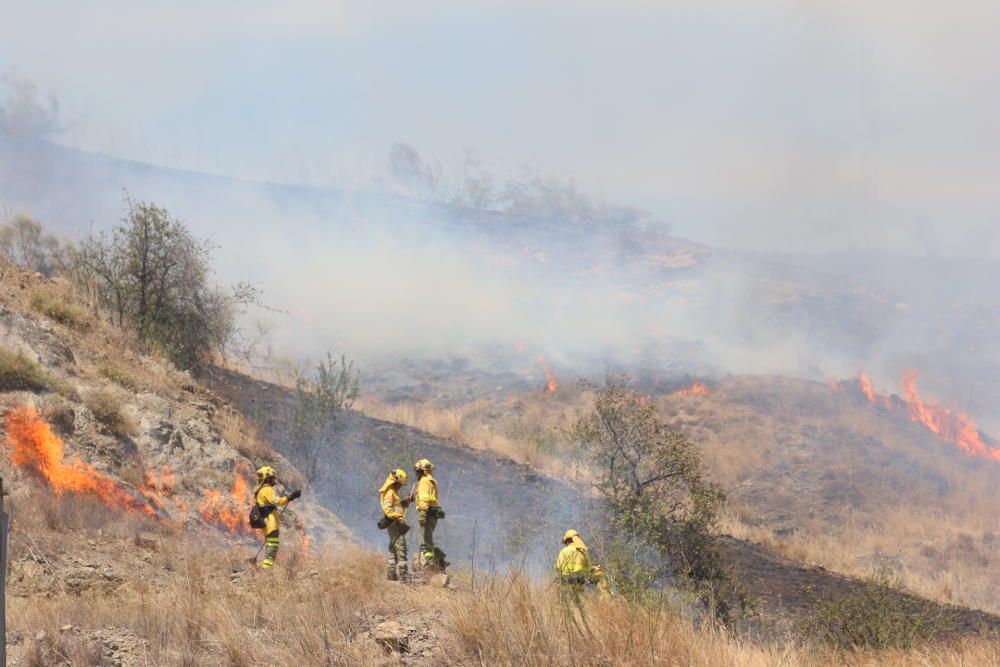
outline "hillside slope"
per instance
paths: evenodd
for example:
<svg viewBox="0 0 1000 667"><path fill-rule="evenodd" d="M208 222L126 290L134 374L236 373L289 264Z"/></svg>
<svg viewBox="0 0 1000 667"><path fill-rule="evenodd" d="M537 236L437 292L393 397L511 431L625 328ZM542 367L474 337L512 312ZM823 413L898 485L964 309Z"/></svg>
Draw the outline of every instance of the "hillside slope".
<svg viewBox="0 0 1000 667"><path fill-rule="evenodd" d="M456 564L467 568L476 564L528 566L529 572L542 573L549 567L564 528L586 526L594 520L595 499L588 494L589 485L560 483L506 457L437 438L419 430L354 413L349 419L341 439L331 445L325 481L317 492L318 499L355 529L360 539L380 549L385 535L370 528L378 515L374 491L389 466L405 465L419 457L429 457L438 467L444 506L462 508L442 522L441 541ZM765 620L785 624L801 616L818 597L847 594L861 590L865 585L859 578L841 575L815 565L803 565L779 554L771 548L746 540L727 538L723 545L730 561L741 573ZM282 422L294 396L290 390L225 369L213 368L205 380L207 385L248 414L263 418L279 450L294 458L282 436ZM964 631L981 632L1000 629L1000 616L964 609L959 613Z"/></svg>
<svg viewBox="0 0 1000 667"><path fill-rule="evenodd" d="M228 441L223 432L239 433L237 415L225 403L161 359L142 354L127 334L99 320L74 298L65 282L31 274L0 258L0 409L7 417L5 480L15 499L37 487L77 492L118 510L218 536L243 536L246 504L254 468L268 461L284 468L286 483L299 483L300 475L267 447L257 443ZM338 519L307 498L288 515L295 524L308 517L317 537L343 543L354 538ZM20 439L11 431L11 414L23 420Z"/></svg>

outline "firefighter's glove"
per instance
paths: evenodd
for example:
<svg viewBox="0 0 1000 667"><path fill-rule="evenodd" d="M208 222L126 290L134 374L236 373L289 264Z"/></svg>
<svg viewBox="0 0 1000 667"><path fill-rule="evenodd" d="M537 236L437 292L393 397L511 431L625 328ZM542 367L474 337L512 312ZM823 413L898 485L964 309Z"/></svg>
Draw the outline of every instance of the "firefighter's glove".
<svg viewBox="0 0 1000 667"><path fill-rule="evenodd" d="M301 490L296 490L292 491L288 496L288 500L291 501L295 500L301 497L302 493Z"/></svg>

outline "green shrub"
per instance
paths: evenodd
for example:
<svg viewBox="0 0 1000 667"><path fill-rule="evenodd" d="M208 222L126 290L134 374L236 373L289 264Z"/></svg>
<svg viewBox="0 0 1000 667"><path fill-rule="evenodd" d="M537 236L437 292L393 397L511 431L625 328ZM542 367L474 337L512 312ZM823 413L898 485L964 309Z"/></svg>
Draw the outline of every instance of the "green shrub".
<svg viewBox="0 0 1000 667"><path fill-rule="evenodd" d="M115 366L105 365L98 370L98 374L102 377L111 381L133 392L141 390L141 383L131 374L123 369Z"/></svg>
<svg viewBox="0 0 1000 667"><path fill-rule="evenodd" d="M752 602L734 570L726 563L714 531L719 511L726 499L723 490L705 478L699 448L682 433L672 429L648 400L627 385L627 378L608 375L604 386L595 392L593 412L581 416L572 430L573 437L591 457L605 516L603 539L610 545L608 570L629 598L641 602L657 582L672 578L696 595L715 616L726 624L740 620L752 612Z"/></svg>
<svg viewBox="0 0 1000 667"><path fill-rule="evenodd" d="M957 623L957 615L953 610L934 603L905 595L898 590L898 583L884 570L870 577L862 588L838 596L814 599L812 611L799 622L799 630L806 636L843 650L866 649L908 649L919 643L939 638L953 631Z"/></svg>
<svg viewBox="0 0 1000 667"><path fill-rule="evenodd" d="M0 391L7 391L26 390L37 391L51 388L52 384L51 380L46 372L39 364L20 353L6 348L0 348Z"/></svg>
<svg viewBox="0 0 1000 667"><path fill-rule="evenodd" d="M125 414L120 396L114 391L107 389L99 389L87 395L84 402L94 415L97 420L116 435L124 437L135 435L138 427L131 418Z"/></svg>
<svg viewBox="0 0 1000 667"><path fill-rule="evenodd" d="M80 305L72 301L71 297L46 289L35 289L31 296L31 306L37 311L49 318L79 331L84 331L89 329L92 323L90 313Z"/></svg>

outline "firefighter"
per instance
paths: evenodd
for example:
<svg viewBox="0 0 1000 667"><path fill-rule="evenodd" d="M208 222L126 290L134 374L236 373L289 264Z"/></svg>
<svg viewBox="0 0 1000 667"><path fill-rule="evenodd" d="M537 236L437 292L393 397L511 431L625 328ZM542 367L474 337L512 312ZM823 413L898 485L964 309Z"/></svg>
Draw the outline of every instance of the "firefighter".
<svg viewBox="0 0 1000 667"><path fill-rule="evenodd" d="M411 495L411 501L415 502L419 515L418 521L420 529L420 563L422 567L431 569L444 570L447 565L444 552L434 545L434 532L438 520L444 517L444 513L439 504L437 482L432 475L434 467L428 459L421 459L414 464L417 480L414 491Z"/></svg>
<svg viewBox="0 0 1000 667"><path fill-rule="evenodd" d="M276 471L271 466L264 466L256 471L258 483L254 493L254 500L261 513L265 518L265 524L262 530L265 542L265 558L262 564L263 570L269 570L273 568L279 548L280 538L279 532L280 522L280 513L276 510L301 496L301 490L295 490L286 496L278 497L274 486L276 482Z"/></svg>
<svg viewBox="0 0 1000 667"><path fill-rule="evenodd" d="M408 477L407 473L401 469L396 469L390 473L379 490L381 508L384 515L380 527L384 524L389 536L389 553L387 565L387 578L392 581L401 580L405 582L410 580L407 559L407 546L405 535L409 528L405 521L405 511L410 498L402 499L398 491L407 483Z"/></svg>
<svg viewBox="0 0 1000 667"><path fill-rule="evenodd" d="M564 545L563 549L559 552L555 566L561 583L578 593L582 592L584 585L590 581L591 569L588 548L576 530L571 529L566 531L562 540Z"/></svg>

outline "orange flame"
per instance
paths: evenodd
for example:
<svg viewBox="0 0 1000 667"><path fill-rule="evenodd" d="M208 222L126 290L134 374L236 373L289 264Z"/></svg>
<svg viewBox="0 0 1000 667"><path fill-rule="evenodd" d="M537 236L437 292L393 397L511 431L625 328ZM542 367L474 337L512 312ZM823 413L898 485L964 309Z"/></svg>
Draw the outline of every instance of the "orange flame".
<svg viewBox="0 0 1000 667"><path fill-rule="evenodd" d="M253 531L249 526L246 517L246 509L251 501L251 493L246 479L249 474L245 467L237 466L234 470L234 481L228 493L224 493L213 489L207 489L204 494L205 498L199 509L199 514L204 521L232 534L252 535Z"/></svg>
<svg viewBox="0 0 1000 667"><path fill-rule="evenodd" d="M914 422L919 423L945 441L957 446L968 455L989 458L1000 462L1000 447L991 447L984 442L974 419L966 413L956 410L950 410L939 404L926 402L918 395L916 387L918 375L916 371L910 370L905 372L902 381L905 407L908 418ZM892 401L889 397L877 395L868 377L862 373L860 380L862 391L870 402L885 407L892 407Z"/></svg>
<svg viewBox="0 0 1000 667"><path fill-rule="evenodd" d="M57 494L67 491L93 496L111 507L123 507L133 513L157 516L157 512L146 499L140 498L123 484L112 479L78 459L68 463L63 462L64 444L33 407L25 406L10 411L5 415L7 442L13 449L11 461L14 466L24 467L46 481Z"/></svg>
<svg viewBox="0 0 1000 667"><path fill-rule="evenodd" d="M546 392L551 394L556 392L559 387L558 381L555 375L549 368L543 355L540 355L538 360L546 378Z"/></svg>
<svg viewBox="0 0 1000 667"><path fill-rule="evenodd" d="M707 385L699 381L695 381L688 387L674 392L673 396L706 396L711 395L712 391Z"/></svg>

